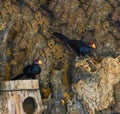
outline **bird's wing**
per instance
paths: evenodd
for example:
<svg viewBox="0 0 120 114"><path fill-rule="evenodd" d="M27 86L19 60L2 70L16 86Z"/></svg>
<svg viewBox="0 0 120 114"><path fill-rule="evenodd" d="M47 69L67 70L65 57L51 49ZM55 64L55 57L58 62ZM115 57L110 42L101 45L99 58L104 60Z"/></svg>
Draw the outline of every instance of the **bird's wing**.
<svg viewBox="0 0 120 114"><path fill-rule="evenodd" d="M81 54L84 56L85 55L90 53L91 51L91 47L84 42L80 40L81 41L75 40L70 40L72 41L68 42L71 47L75 50L78 56Z"/></svg>
<svg viewBox="0 0 120 114"><path fill-rule="evenodd" d="M37 64L32 64L31 69L31 73L33 73L35 75L40 73L41 71L41 69L39 65Z"/></svg>
<svg viewBox="0 0 120 114"><path fill-rule="evenodd" d="M75 49L73 50L77 53L78 57L80 53L79 47L80 48L79 42L76 40L70 40L68 43L72 49Z"/></svg>
<svg viewBox="0 0 120 114"><path fill-rule="evenodd" d="M31 65L27 65L23 70L23 72L25 75L29 75L31 72Z"/></svg>

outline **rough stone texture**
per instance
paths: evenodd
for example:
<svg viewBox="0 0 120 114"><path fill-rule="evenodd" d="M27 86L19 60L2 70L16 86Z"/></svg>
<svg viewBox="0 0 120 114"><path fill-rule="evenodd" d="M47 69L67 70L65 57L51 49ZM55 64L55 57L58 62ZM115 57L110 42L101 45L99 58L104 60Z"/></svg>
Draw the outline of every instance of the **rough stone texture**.
<svg viewBox="0 0 120 114"><path fill-rule="evenodd" d="M115 99L114 98L114 92L113 85L118 83L120 78L120 63L118 59L119 58L114 59L109 57L102 60L102 62L98 66L96 71L92 73L93 72L87 71L85 71L89 74L86 74L86 78L84 77L83 79L82 76L84 74L80 73L79 72L79 77L81 78L77 83L73 84L73 87L77 94L78 94L79 98L79 99L83 99L83 103L86 109L89 110L89 113L92 114L96 112L97 111L105 109L111 104L113 104ZM78 75L77 76L78 78Z"/></svg>
<svg viewBox="0 0 120 114"><path fill-rule="evenodd" d="M22 73L23 67L32 62L35 58L39 58L43 61L42 71L40 75L39 74L40 89L44 103L45 103L46 109L43 113L46 114L50 113L51 114L61 113L76 114L98 113L102 114L119 113L119 103L117 97L119 93L114 92L115 86L119 81L120 57L119 58L120 52L120 1L118 0L0 0L0 80L9 80L10 78ZM87 57L87 59L82 58L78 61L75 54L73 50L66 48L64 44L56 38L52 36L52 31L57 31L63 33L71 39L76 39L78 40L83 39L87 43L92 40L94 40L97 48L91 57ZM116 94L114 99L114 93ZM112 104L112 109L110 108Z"/></svg>
<svg viewBox="0 0 120 114"><path fill-rule="evenodd" d="M111 107L113 107L114 112L119 113L120 113L120 84L116 84L114 88L115 90L115 94L114 92L115 98L115 104Z"/></svg>

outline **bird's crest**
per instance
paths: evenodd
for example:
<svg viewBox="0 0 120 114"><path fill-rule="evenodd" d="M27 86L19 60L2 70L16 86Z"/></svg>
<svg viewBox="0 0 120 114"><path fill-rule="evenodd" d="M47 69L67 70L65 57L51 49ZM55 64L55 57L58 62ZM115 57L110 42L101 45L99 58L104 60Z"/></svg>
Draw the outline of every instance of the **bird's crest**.
<svg viewBox="0 0 120 114"><path fill-rule="evenodd" d="M33 62L38 64L42 65L42 61L38 58L33 61Z"/></svg>

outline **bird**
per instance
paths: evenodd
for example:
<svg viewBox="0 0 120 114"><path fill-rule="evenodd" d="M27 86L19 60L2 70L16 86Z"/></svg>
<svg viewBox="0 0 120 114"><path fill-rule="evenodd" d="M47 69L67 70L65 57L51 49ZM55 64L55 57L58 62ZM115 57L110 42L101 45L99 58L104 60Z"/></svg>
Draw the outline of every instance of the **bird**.
<svg viewBox="0 0 120 114"><path fill-rule="evenodd" d="M54 33L52 34L61 40L66 44L67 44L75 51L78 56L83 55L81 56L89 55L94 48L95 50L96 46L95 44L92 40L89 45L81 40L76 40L70 39L64 35L60 33L56 32L52 32Z"/></svg>
<svg viewBox="0 0 120 114"><path fill-rule="evenodd" d="M26 79L32 79L30 78L35 79L35 76L41 72L41 67L38 65L42 65L42 64L41 60L37 58L37 59L34 60L32 64L28 65L23 69L23 73L11 79L12 80Z"/></svg>

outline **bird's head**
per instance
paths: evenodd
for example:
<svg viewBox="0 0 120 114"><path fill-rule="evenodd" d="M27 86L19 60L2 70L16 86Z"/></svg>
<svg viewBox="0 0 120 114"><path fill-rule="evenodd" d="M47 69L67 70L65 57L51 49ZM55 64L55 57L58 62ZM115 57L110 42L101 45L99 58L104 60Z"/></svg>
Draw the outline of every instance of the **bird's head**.
<svg viewBox="0 0 120 114"><path fill-rule="evenodd" d="M92 40L89 44L90 47L94 49L96 48L96 46L94 42Z"/></svg>
<svg viewBox="0 0 120 114"><path fill-rule="evenodd" d="M37 64L42 65L43 64L41 60L38 58L33 61L33 62Z"/></svg>

